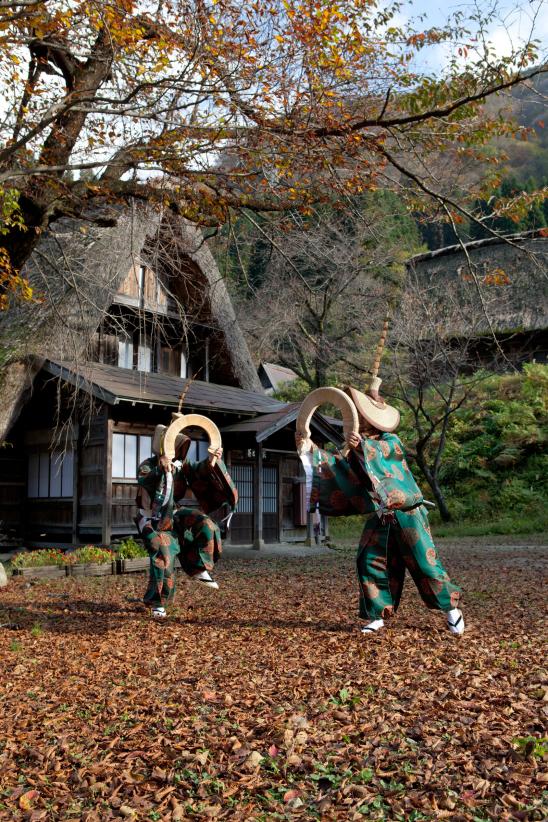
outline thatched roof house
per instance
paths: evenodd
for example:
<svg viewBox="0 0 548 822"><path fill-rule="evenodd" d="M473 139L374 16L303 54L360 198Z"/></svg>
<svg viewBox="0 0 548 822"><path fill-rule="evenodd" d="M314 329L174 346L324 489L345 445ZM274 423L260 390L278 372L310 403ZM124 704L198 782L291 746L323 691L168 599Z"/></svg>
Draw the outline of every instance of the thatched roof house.
<svg viewBox="0 0 548 822"><path fill-rule="evenodd" d="M23 388L29 389L41 356L81 363L88 358L89 348L98 329L120 296L124 282L138 261L161 275L175 312L181 320L179 331L184 332L189 315L203 326L210 351L217 364L216 369L226 383L238 384L248 390L262 390L245 340L237 322L225 284L200 231L186 221L169 216L162 218L155 212L136 205L116 214L115 224L107 227L90 222L62 219L40 242L24 271L39 302L21 303L0 315L0 339L4 353L1 360L3 399L0 415L0 440L4 437L20 412L24 399Z"/></svg>
<svg viewBox="0 0 548 822"><path fill-rule="evenodd" d="M546 360L548 352L548 228L501 238L494 237L467 243L463 246L454 245L414 256L407 262L408 276L414 278L429 299L447 301L449 296L470 308L470 316L474 316L474 334L480 338L483 334L487 340L494 330L504 344L518 352L520 357ZM448 331L458 336L469 333L470 328L460 327L456 320Z"/></svg>
<svg viewBox="0 0 548 822"><path fill-rule="evenodd" d="M199 229L185 221L136 207L117 211L115 223L108 226L64 219L40 242L25 272L42 302L18 306L0 317L0 334L5 350L0 439L8 439L10 447L0 450L0 536L32 544L102 542L136 532L133 521L138 463L149 455L155 424L168 422L184 394L184 410L207 413L224 432L225 456L240 487L240 508L233 520L233 539L245 544L306 536L306 517L302 507L300 464L294 450L293 430L296 413L285 414L286 405L264 394L221 275ZM196 430L193 457L201 460L206 446ZM320 419L316 423L321 439L336 433ZM266 438L257 436L256 421L269 432Z"/></svg>

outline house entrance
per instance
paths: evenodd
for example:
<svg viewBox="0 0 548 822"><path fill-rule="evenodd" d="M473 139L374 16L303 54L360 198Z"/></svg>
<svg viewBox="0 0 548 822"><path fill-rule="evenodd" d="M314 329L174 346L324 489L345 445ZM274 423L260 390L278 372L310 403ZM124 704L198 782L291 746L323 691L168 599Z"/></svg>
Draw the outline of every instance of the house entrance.
<svg viewBox="0 0 548 822"><path fill-rule="evenodd" d="M254 542L254 518L256 513L254 509L253 488L256 466L252 463L232 463L230 469L231 475L239 493L238 509L232 520L230 533L232 542L236 544L249 544ZM278 488L278 466L265 465L262 470L263 486L263 503L262 507L263 529L263 540L270 543L279 541Z"/></svg>
<svg viewBox="0 0 548 822"><path fill-rule="evenodd" d="M263 539L265 543L271 543L279 541L278 500L278 470L277 466L263 466Z"/></svg>
<svg viewBox="0 0 548 822"><path fill-rule="evenodd" d="M233 480L238 490L239 498L237 510L232 519L230 531L231 541L236 544L247 544L253 542L253 488L254 468L253 464L235 464L233 463L230 468L230 472Z"/></svg>

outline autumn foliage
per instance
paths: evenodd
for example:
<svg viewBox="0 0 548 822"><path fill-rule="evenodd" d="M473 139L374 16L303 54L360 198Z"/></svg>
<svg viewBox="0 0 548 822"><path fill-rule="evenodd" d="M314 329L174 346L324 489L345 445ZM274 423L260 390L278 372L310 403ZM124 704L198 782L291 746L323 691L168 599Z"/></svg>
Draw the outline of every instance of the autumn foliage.
<svg viewBox="0 0 548 822"><path fill-rule="evenodd" d="M112 205L131 198L168 207L194 221L215 227L225 222L231 208L245 207L265 212L296 208L306 211L314 201L339 200L378 187L394 188L411 203L431 197L458 221L465 206L461 182L463 164L480 161L496 165L500 160L484 149L495 135L528 134L497 113L489 115L481 108L486 98L544 69L532 69L538 55L533 34L502 57L486 46L487 30L498 9L466 19L460 11L443 27L423 29L396 23L397 4L380 7L368 0L269 0L247 3L231 0L182 0L160 4L153 13L149 3L130 0L20 2L0 6L0 85L4 93L4 115L0 128L0 183L17 201L22 223L10 227L3 244L13 272L20 271L43 231L63 214L103 223L117 219ZM420 61L429 48L442 46L448 51L445 67L433 73ZM451 168L451 179L439 183L438 163Z"/></svg>

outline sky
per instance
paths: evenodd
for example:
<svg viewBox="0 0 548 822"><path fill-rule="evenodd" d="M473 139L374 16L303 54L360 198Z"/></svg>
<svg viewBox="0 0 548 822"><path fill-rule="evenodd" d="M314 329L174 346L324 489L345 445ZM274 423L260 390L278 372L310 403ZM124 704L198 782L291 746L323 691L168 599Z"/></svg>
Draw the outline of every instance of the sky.
<svg viewBox="0 0 548 822"><path fill-rule="evenodd" d="M454 2L454 0L413 0L409 2L403 2L397 18L397 23L404 23L409 20L414 20L417 28L427 28L443 25L449 16L459 11L469 14L478 9L483 13L497 6L497 20L490 25L488 30L490 39L498 56L509 53L515 47L529 38L534 23L534 39L540 40L539 53L539 63L548 59L548 0L480 0L476 2ZM447 47L443 44L428 49L419 56L421 67L436 70L442 68L448 57ZM424 14L424 22L418 20Z"/></svg>

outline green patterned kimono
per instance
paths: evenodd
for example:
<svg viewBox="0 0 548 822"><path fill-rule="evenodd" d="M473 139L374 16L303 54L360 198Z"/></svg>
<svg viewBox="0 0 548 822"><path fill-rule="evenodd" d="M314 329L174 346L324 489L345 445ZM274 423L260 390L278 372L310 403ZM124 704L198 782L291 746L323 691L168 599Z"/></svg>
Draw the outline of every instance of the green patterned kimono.
<svg viewBox="0 0 548 822"><path fill-rule="evenodd" d="M153 607L163 606L172 601L175 594L174 561L178 555L183 570L191 577L205 570L210 571L222 553L222 547L219 525L207 514L223 509L227 516L233 512L237 504L238 494L224 463L219 460L212 467L207 459L197 463L175 461L173 474L165 474L159 465L157 457L151 457L140 465L138 475L139 492L136 499L141 515L138 525L150 558L150 568L148 586L144 596L145 603ZM201 510L177 506L177 502L185 496L188 487L194 493Z"/></svg>
<svg viewBox="0 0 548 822"><path fill-rule="evenodd" d="M403 589L405 570L409 571L427 608L448 611L459 603L459 590L450 580L439 558L432 539L422 495L406 462L402 443L395 434L384 433L378 439L362 438L361 451L351 450L347 459L318 449L314 450L310 507L330 516L366 514L366 520L358 548L357 565L360 594L360 616L372 620L386 617L397 609ZM397 503L399 510L387 510L388 502Z"/></svg>

